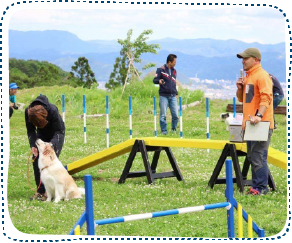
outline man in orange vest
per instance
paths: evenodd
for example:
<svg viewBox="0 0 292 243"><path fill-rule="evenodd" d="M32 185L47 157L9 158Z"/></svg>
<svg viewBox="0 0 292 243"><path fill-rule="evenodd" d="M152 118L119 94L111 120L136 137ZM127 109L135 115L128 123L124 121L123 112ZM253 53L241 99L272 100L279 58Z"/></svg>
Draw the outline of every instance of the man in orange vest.
<svg viewBox="0 0 292 243"><path fill-rule="evenodd" d="M257 125L256 124L262 121L270 121L270 126L268 140L266 141L247 141L247 159L251 162L252 170L252 186L248 192L248 194L257 195L269 193L268 184L268 172L267 159L268 149L274 126L273 111L273 84L269 75L261 66L261 54L259 50L255 48L247 48L244 52L237 54L237 57L242 59L243 68L246 73L244 78L239 78L236 83L237 87L237 97L240 102L243 102L243 121L242 126L244 131L246 121L250 120L251 124Z"/></svg>

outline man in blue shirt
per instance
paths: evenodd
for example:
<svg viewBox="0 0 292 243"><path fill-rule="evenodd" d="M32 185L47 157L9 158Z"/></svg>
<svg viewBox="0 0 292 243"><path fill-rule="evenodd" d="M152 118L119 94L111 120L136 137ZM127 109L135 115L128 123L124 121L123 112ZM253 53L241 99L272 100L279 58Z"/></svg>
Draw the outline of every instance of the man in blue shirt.
<svg viewBox="0 0 292 243"><path fill-rule="evenodd" d="M172 118L172 131L175 132L177 127L178 119L177 99L176 97L178 93L176 87L176 79L177 73L175 69L176 62L177 56L173 54L169 54L167 58L167 64L165 64L161 67L157 69L155 77L153 81L154 84L159 84L159 93L160 97L159 101L160 109L160 125L162 134L165 135L167 134L167 130L166 113L168 106L171 112Z"/></svg>
<svg viewBox="0 0 292 243"><path fill-rule="evenodd" d="M11 117L13 113L13 109L18 109L18 107L16 105L16 96L15 96L19 87L18 87L16 83L12 83L10 84L9 85L9 98L10 102L9 107L9 118Z"/></svg>
<svg viewBox="0 0 292 243"><path fill-rule="evenodd" d="M278 80L278 79L271 74L270 75L271 79L272 77L273 87L273 108L275 112L275 109L280 103L283 99L284 97L284 93L279 81ZM274 129L277 129L275 118L275 114L274 117Z"/></svg>

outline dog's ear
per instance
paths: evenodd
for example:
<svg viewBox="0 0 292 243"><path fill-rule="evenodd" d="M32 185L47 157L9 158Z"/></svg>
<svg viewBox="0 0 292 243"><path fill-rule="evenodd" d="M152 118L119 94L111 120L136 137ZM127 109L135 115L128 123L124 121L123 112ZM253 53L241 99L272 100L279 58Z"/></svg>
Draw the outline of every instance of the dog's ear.
<svg viewBox="0 0 292 243"><path fill-rule="evenodd" d="M229 117L229 113L221 113L220 115L221 119L227 119L225 118Z"/></svg>

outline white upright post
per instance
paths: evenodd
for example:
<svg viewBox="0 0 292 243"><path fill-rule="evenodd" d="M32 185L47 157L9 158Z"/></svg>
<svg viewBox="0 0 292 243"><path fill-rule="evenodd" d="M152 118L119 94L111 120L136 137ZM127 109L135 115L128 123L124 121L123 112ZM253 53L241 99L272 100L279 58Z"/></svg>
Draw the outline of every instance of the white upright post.
<svg viewBox="0 0 292 243"><path fill-rule="evenodd" d="M156 138L157 136L157 126L156 122L157 118L156 120L157 113L156 106L156 98L155 95L153 101L154 99L154 134Z"/></svg>
<svg viewBox="0 0 292 243"><path fill-rule="evenodd" d="M85 95L83 95L83 104L84 118L84 143L87 143L86 130L86 104Z"/></svg>
<svg viewBox="0 0 292 243"><path fill-rule="evenodd" d="M63 93L62 98L62 112L63 110L62 116L64 124L65 124L65 96ZM65 137L64 139L64 144L65 142Z"/></svg>
<svg viewBox="0 0 292 243"><path fill-rule="evenodd" d="M183 138L183 130L182 115L182 97L179 97L180 109L180 138Z"/></svg>
<svg viewBox="0 0 292 243"><path fill-rule="evenodd" d="M131 96L129 96L129 120L130 134L130 139L132 139L132 107Z"/></svg>
<svg viewBox="0 0 292 243"><path fill-rule="evenodd" d="M107 141L107 148L109 148L109 103L108 96L106 96L106 125Z"/></svg>
<svg viewBox="0 0 292 243"><path fill-rule="evenodd" d="M206 98L206 113L207 127L207 131L206 135L208 140L210 139L209 128L209 98ZM207 149L208 154L209 153L209 149Z"/></svg>

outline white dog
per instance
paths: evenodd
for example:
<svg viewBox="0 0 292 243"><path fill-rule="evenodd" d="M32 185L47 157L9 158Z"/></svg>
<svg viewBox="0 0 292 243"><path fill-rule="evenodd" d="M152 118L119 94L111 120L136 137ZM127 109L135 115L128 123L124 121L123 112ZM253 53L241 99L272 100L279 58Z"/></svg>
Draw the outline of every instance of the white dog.
<svg viewBox="0 0 292 243"><path fill-rule="evenodd" d="M85 193L84 188L78 188L71 175L67 171L57 157L54 150L51 146L48 145L50 153L46 155L43 154L45 148L48 143L44 142L40 139L37 139L36 144L38 148L39 152L39 159L38 164L41 174L41 180L46 188L47 196L47 201L51 201L53 197L55 203L56 203L63 199L68 200L74 198L81 198L81 195Z"/></svg>
<svg viewBox="0 0 292 243"><path fill-rule="evenodd" d="M233 117L233 113L221 113L220 116L221 119L225 121L226 126L226 130L229 131L229 126L231 122L232 122L234 118Z"/></svg>

